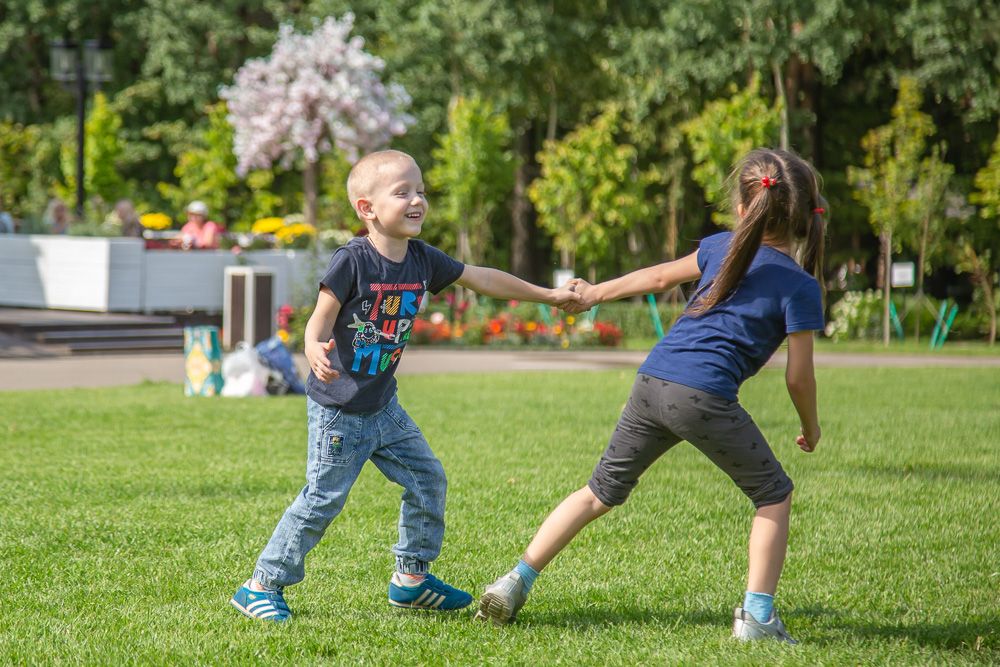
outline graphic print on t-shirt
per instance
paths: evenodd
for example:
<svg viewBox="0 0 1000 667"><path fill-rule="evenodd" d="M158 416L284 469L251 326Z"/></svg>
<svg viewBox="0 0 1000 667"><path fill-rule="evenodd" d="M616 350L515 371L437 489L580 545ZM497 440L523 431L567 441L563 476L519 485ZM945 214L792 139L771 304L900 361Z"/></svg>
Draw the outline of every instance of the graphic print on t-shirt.
<svg viewBox="0 0 1000 667"><path fill-rule="evenodd" d="M351 313L354 321L347 327L356 330L351 344L354 349L354 359L351 372L365 372L371 376L383 371L398 360L409 337L411 328L419 308L420 300L427 286L423 283L370 283L371 299L366 298L361 301L362 319L358 313ZM361 368L366 358L370 360L366 369Z"/></svg>

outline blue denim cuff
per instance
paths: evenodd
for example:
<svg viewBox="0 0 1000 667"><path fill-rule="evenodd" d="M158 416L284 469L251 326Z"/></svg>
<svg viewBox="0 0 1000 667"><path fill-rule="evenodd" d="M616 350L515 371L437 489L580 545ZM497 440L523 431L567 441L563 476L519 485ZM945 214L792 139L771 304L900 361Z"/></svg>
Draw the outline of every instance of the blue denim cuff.
<svg viewBox="0 0 1000 667"><path fill-rule="evenodd" d="M414 575L426 575L429 570L429 563L410 557L397 556L396 561L396 569L399 573Z"/></svg>
<svg viewBox="0 0 1000 667"><path fill-rule="evenodd" d="M272 589L283 590L285 587L275 583L274 579L267 574L262 568L256 567L252 578L263 587Z"/></svg>

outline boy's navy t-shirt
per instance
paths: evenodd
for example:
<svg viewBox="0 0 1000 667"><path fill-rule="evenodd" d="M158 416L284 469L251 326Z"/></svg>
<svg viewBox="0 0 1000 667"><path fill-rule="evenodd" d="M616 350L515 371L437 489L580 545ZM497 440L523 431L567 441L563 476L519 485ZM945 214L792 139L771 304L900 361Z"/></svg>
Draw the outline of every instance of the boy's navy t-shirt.
<svg viewBox="0 0 1000 667"><path fill-rule="evenodd" d="M743 280L730 297L696 318L682 315L652 351L638 371L663 380L675 382L735 401L740 387L745 380L757 373L776 351L788 333L824 329L822 295L818 282L787 255L766 245L762 245ZM699 290L708 285L720 269L733 234L726 232L702 239L698 253L698 265L702 272Z"/></svg>
<svg viewBox="0 0 1000 667"><path fill-rule="evenodd" d="M416 239L410 239L406 256L402 262L394 262L379 254L367 238L355 238L335 251L326 274L320 282L331 290L341 305L333 330L335 348L330 355L332 366L341 376L329 383L321 382L311 371L306 384L307 395L320 404L353 413L373 412L382 408L390 401L396 390L395 370L414 323L425 291L436 293L458 280L465 266L436 248Z"/></svg>

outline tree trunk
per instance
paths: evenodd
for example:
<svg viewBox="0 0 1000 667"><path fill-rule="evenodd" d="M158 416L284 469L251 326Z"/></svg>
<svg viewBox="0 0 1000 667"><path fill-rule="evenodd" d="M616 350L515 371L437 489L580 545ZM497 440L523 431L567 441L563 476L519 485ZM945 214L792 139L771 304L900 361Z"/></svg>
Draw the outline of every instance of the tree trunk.
<svg viewBox="0 0 1000 667"><path fill-rule="evenodd" d="M919 345L920 333L921 308L923 301L924 267L930 216L926 215L923 221L921 236L921 243L918 257L916 274L916 300L915 304L916 318L914 334L915 334L915 343Z"/></svg>
<svg viewBox="0 0 1000 667"><path fill-rule="evenodd" d="M799 56L792 54L785 65L785 89L784 96L787 106L790 127L791 122L799 122L798 127L790 129L790 133L795 133L799 138L796 144L804 147L804 155L810 159L817 168L822 168L822 155L821 144L817 138L820 134L821 115L818 99L821 88L817 81L816 67L810 63L804 63Z"/></svg>
<svg viewBox="0 0 1000 667"><path fill-rule="evenodd" d="M318 162L309 162L307 159L303 173L304 207L304 212L305 223L316 227L318 193L317 189L318 173L320 168Z"/></svg>
<svg viewBox="0 0 1000 667"><path fill-rule="evenodd" d="M537 282L538 275L534 260L535 212L527 194L528 187L534 178L536 170L535 155L534 126L530 122L515 141L520 164L515 175L512 210L511 273L530 282Z"/></svg>
<svg viewBox="0 0 1000 667"><path fill-rule="evenodd" d="M777 93L782 102L781 113L781 125L780 148L783 150L788 150L789 144L789 102L785 92L784 78L782 74L778 61L772 61L773 78Z"/></svg>
<svg viewBox="0 0 1000 667"><path fill-rule="evenodd" d="M678 161L673 161L666 209L663 216L665 239L663 250L663 256L666 261L672 261L677 258L677 254L680 222L679 217L679 211L684 194L680 181L680 174L682 168ZM678 302L679 287L674 287L669 294L671 302L675 307Z"/></svg>
<svg viewBox="0 0 1000 667"><path fill-rule="evenodd" d="M995 304L994 290L987 279L985 290L988 301L987 303L990 317L989 346L993 346L997 336L997 314Z"/></svg>
<svg viewBox="0 0 1000 667"><path fill-rule="evenodd" d="M551 141L555 141L556 137L558 117L558 98L556 85L554 79L550 73L549 80L549 85L551 98L549 108L549 114L546 133L546 140Z"/></svg>
<svg viewBox="0 0 1000 667"><path fill-rule="evenodd" d="M990 279L990 272L988 267L983 266L980 257L970 248L971 257L974 269L973 274L974 282L982 288L990 318L989 341L989 345L993 346L996 338L997 330L997 315L995 305L994 293Z"/></svg>
<svg viewBox="0 0 1000 667"><path fill-rule="evenodd" d="M891 317L890 313L891 285L891 249L892 235L891 231L885 231L880 235L882 242L882 253L883 257L882 268L883 298L883 342L886 347L890 342L890 321Z"/></svg>
<svg viewBox="0 0 1000 667"><path fill-rule="evenodd" d="M560 249L560 263L562 269L574 269L570 260L570 253L569 249L564 247Z"/></svg>
<svg viewBox="0 0 1000 667"><path fill-rule="evenodd" d="M464 226L459 229L456 246L456 260L463 263L470 263L472 256L470 238L468 227ZM456 284L456 305L471 299L471 293L461 286Z"/></svg>

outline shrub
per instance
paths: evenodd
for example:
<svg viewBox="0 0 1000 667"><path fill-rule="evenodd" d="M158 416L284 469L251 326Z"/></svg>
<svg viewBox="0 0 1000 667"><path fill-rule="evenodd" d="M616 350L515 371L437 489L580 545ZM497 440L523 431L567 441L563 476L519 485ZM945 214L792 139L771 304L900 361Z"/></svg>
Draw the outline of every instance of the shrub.
<svg viewBox="0 0 1000 667"><path fill-rule="evenodd" d="M881 335L882 323L883 302L881 293L870 290L862 291L845 292L844 297L831 307L831 320L827 325L825 333L836 342L839 338L854 339L876 339Z"/></svg>

